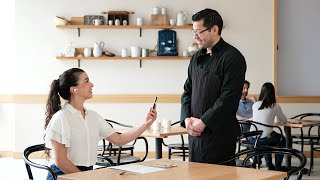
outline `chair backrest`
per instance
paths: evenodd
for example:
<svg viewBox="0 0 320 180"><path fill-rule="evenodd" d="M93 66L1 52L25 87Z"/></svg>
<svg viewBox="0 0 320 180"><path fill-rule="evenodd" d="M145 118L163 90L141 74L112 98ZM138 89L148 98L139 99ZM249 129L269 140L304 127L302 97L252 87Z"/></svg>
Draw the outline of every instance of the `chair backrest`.
<svg viewBox="0 0 320 180"><path fill-rule="evenodd" d="M51 168L45 165L39 164L34 162L29 159L29 155L35 152L48 150L50 150L46 148L44 144L37 144L39 145L35 145L28 147L24 150L23 157L28 174L29 178L29 179L33 179L32 171L31 170L30 166L41 169L46 170L51 174L54 180L58 179L57 178L57 176Z"/></svg>
<svg viewBox="0 0 320 180"><path fill-rule="evenodd" d="M269 125L262 123L254 121L252 121L250 122L254 124L258 125L256 124L267 127L279 129L278 130L281 135L281 139L280 137L279 142L281 142L283 137L285 137L283 135L283 131L282 130L279 126Z"/></svg>
<svg viewBox="0 0 320 180"><path fill-rule="evenodd" d="M124 164L140 162L144 161L147 157L148 153L148 142L146 138L144 137L138 137L138 138L134 140L133 145L135 144L137 140L141 140L144 142L145 146L145 153L143 157L141 158L136 158L138 157L133 158L133 160L129 162L124 163L123 164L121 160L122 156L122 149L121 145L118 149L118 153L116 155L116 161L115 163L112 157L111 159L111 154L108 158L108 156L105 157L108 162L112 164L110 165L120 165ZM133 128L133 126L125 124L120 123L109 119L105 119L113 128L115 124L122 127ZM103 156L106 149L105 148L105 141L103 138L103 150L102 154ZM112 149L112 145L113 146L111 142L109 142L108 148L111 149Z"/></svg>
<svg viewBox="0 0 320 180"><path fill-rule="evenodd" d="M286 180L289 179L292 174L299 172L298 178L302 176L302 171L306 164L307 158L306 160L306 156L300 151L292 148L269 147L256 147L251 149L246 149L239 152L227 160L223 162L217 163L220 164L224 164L233 160L240 157L242 155L246 155L245 159L243 161L241 166L246 167L246 165L250 158L260 155L267 154L280 154L287 155L298 158L299 162L299 166L291 169L287 172L287 176Z"/></svg>
<svg viewBox="0 0 320 180"><path fill-rule="evenodd" d="M238 137L238 141L240 141L242 139L250 137L256 137L256 140L254 144L254 147L256 147L258 142L260 138L263 133L263 132L262 130L258 130L256 131L252 131L243 133Z"/></svg>
<svg viewBox="0 0 320 180"><path fill-rule="evenodd" d="M184 137L183 135L180 135L181 139L181 145L183 148L185 144ZM177 121L173 123L170 125L173 126L180 123L180 121ZM162 143L164 146L168 146L163 140Z"/></svg>
<svg viewBox="0 0 320 180"><path fill-rule="evenodd" d="M304 113L300 114L290 118L290 119L294 119L299 118L301 120L305 118L306 117L316 116L320 116L320 113Z"/></svg>

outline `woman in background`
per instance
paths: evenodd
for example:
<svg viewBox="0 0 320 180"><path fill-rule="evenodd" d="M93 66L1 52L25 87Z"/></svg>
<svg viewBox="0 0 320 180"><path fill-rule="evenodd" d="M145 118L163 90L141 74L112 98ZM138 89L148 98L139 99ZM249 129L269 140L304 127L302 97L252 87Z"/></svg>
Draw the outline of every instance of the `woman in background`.
<svg viewBox="0 0 320 180"><path fill-rule="evenodd" d="M51 165L51 167L57 175L72 173L89 170L92 170L93 166L96 162L97 158L97 152L98 142L103 139L105 139L119 146L121 146L135 139L151 126L157 116L156 109L150 109L143 124L136 128L128 132L121 134L116 133L114 129L97 113L94 111L86 109L84 106L85 101L92 98L92 89L93 85L90 81L88 76L82 69L76 68L72 68L61 74L57 80L53 80L49 94L46 107L45 136L45 145L53 151L54 164ZM60 96L67 101L61 108ZM48 174L47 179L52 179L52 175Z"/></svg>
<svg viewBox="0 0 320 180"><path fill-rule="evenodd" d="M275 90L273 84L268 82L262 86L260 94L259 99L252 107L253 111L253 121L254 121L269 125L272 125L276 116L280 122L285 123L287 122L287 119L283 112L281 108L276 102L275 94ZM263 145L276 146L285 147L286 141L284 136L272 130L272 128L256 124L258 129L259 130L263 130L263 134L258 142L258 145ZM269 170L284 170L284 167L281 166L283 159L283 155L277 154L275 156L275 167L272 161L271 154L264 154L266 164ZM254 138L250 138L250 142L254 143L256 139ZM254 127L251 127L251 131L255 131Z"/></svg>

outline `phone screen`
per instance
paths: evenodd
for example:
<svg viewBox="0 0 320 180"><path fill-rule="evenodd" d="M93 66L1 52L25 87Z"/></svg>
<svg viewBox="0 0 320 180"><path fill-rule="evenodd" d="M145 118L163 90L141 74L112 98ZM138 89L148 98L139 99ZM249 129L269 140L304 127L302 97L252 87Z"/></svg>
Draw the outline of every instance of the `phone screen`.
<svg viewBox="0 0 320 180"><path fill-rule="evenodd" d="M153 103L152 109L154 109L156 104L157 98L156 96Z"/></svg>

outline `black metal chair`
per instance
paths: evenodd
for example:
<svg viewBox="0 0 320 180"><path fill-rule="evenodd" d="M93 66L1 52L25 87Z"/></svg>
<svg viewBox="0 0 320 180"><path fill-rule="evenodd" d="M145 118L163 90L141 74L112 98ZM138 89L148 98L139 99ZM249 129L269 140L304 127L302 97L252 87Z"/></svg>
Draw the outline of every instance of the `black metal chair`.
<svg viewBox="0 0 320 180"><path fill-rule="evenodd" d="M310 140L314 140L319 141L320 137L319 138L320 132L319 126L318 128L318 133L316 134L310 134L310 136L306 133L304 133L303 128L298 128L300 129L300 133L298 134L293 134L291 135L293 140L292 143L295 144L300 144L301 146L301 150L303 153L304 149L304 145L311 145L310 142ZM320 117L320 113L304 113L300 114L290 118L291 119L297 119L301 121L302 121L307 117ZM309 129L312 128L311 126Z"/></svg>
<svg viewBox="0 0 320 180"><path fill-rule="evenodd" d="M255 147L255 144L250 142L248 139L249 136L245 138L241 138L241 136L245 133L247 133L244 128L245 126L251 128L249 127L253 126L256 132L258 129L256 125L247 120L238 120L238 122L240 126L241 134L239 138L238 139L238 152L240 151L241 147L250 148Z"/></svg>
<svg viewBox="0 0 320 180"><path fill-rule="evenodd" d="M31 160L30 161L29 155L35 152L43 151L44 152L46 150L50 150L46 148L44 144L37 144L39 145L35 145L28 147L24 150L23 157L25 164L29 179L32 180L34 179L33 176L30 166L41 169L48 171L52 176L54 180L58 179L57 178L57 176L52 169L48 166L36 163Z"/></svg>
<svg viewBox="0 0 320 180"><path fill-rule="evenodd" d="M261 126L263 126L277 129L281 135L281 139L279 139L279 142L281 142L283 137L283 132L281 128L279 126L269 125L255 121L248 121L238 120L241 128L242 123L243 124L249 124L254 127L254 128L257 132L259 124ZM239 146L243 146L248 148L252 148L258 146L263 146L258 144L260 143L257 141L254 143L253 143L248 140L240 140L239 143L238 150L239 151L240 151L240 147ZM253 167L255 167L255 163L259 164L258 165L258 168L260 168L261 162L261 157L256 159L257 162L253 163Z"/></svg>
<svg viewBox="0 0 320 180"><path fill-rule="evenodd" d="M319 126L311 126L308 130L308 134L306 133L304 133L303 128L298 128L300 129L300 133L296 134L292 134L292 143L295 144L300 144L301 146L301 150L303 153L304 149L304 145L309 145L310 147L310 168L308 174L310 175L311 171L312 172L314 161L314 151L320 151L320 146L318 149L317 145L320 145L320 130ZM320 119L320 113L303 113L290 118L291 119L297 119L301 121L305 120L305 118L315 117L319 117ZM318 128L317 129L317 133L316 134L312 134L311 131L314 127Z"/></svg>
<svg viewBox="0 0 320 180"><path fill-rule="evenodd" d="M148 153L148 142L146 138L144 137L138 137L134 142L133 144L121 146L119 147L109 142L108 146L104 145L106 144L104 138L103 140L102 153L98 154L97 161L96 165L103 166L109 166L110 163L113 166L121 165L140 162L144 161L147 157ZM134 156L133 150L135 144L137 140L141 140L144 142L145 146L145 153L143 157ZM124 127L132 128L134 126L128 125L127 125L110 120L106 119L106 120L113 128L113 125L118 125ZM122 152L126 151L129 150L131 154L125 153ZM108 155L104 152L109 151Z"/></svg>
<svg viewBox="0 0 320 180"><path fill-rule="evenodd" d="M270 147L254 147L256 148L242 150L227 160L223 162L217 163L220 164L224 164L231 161L236 159L243 155L246 155L241 165L238 165L242 167L247 167L248 161L253 157L265 154L280 154L287 155L289 156L298 158L299 162L299 166L288 170L286 180L288 180L292 174L298 173L298 179L302 179L302 170L304 169L307 160L305 155L300 151L295 149L290 148Z"/></svg>
<svg viewBox="0 0 320 180"><path fill-rule="evenodd" d="M114 155L116 155L116 153L119 149L119 147L118 146L111 143L108 143L108 145L106 145L106 141L103 139L102 145L98 146L98 151L101 151L101 154L99 155L106 155L104 154L108 151L109 152L109 156ZM112 126L110 127L114 127L114 125L121 126L119 127L133 128L133 126L120 123L112 120L106 119L105 120ZM122 151L130 151L130 154L133 155L134 147L134 143L135 145L136 140L131 144L127 144L122 146Z"/></svg>
<svg viewBox="0 0 320 180"><path fill-rule="evenodd" d="M181 139L181 143L178 143L166 144L163 140L162 144L168 148L168 159L171 159L171 156L174 155L182 156L184 162L187 156L188 157L189 152L189 148L187 143L185 143L183 135L180 135ZM172 123L171 126L173 126L180 123L180 121L179 121Z"/></svg>

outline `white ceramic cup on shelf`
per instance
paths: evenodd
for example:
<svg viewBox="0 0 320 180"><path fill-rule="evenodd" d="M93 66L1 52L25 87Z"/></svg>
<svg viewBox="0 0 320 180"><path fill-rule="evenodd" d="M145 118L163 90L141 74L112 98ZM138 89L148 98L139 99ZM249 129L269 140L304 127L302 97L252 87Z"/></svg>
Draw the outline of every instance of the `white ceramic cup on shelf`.
<svg viewBox="0 0 320 180"><path fill-rule="evenodd" d="M131 57L140 57L141 55L141 48L137 46L132 46L130 47L131 49Z"/></svg>
<svg viewBox="0 0 320 180"><path fill-rule="evenodd" d="M121 57L128 57L128 50L125 48L124 47L121 51Z"/></svg>
<svg viewBox="0 0 320 180"><path fill-rule="evenodd" d="M176 20L174 19L170 19L169 22L170 25L172 26L176 25Z"/></svg>
<svg viewBox="0 0 320 180"><path fill-rule="evenodd" d="M90 57L92 55L92 51L91 48L85 48L84 51L84 56L86 57Z"/></svg>
<svg viewBox="0 0 320 180"><path fill-rule="evenodd" d="M137 20L137 26L142 26L143 24L143 18L142 17L138 17Z"/></svg>
<svg viewBox="0 0 320 180"><path fill-rule="evenodd" d="M102 20L100 19L95 19L94 21L94 25L99 26L97 25L101 25Z"/></svg>

